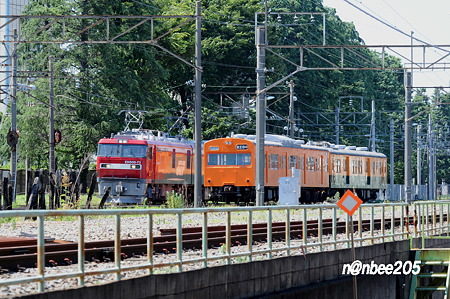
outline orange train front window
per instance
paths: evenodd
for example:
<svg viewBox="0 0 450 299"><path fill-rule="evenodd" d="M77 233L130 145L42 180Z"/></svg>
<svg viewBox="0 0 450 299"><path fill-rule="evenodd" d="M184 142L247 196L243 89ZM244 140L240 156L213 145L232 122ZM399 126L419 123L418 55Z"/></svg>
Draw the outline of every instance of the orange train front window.
<svg viewBox="0 0 450 299"><path fill-rule="evenodd" d="M251 165L251 154L249 153L242 153L237 154L233 153L234 154L208 154L208 159L207 164L210 166L246 166Z"/></svg>

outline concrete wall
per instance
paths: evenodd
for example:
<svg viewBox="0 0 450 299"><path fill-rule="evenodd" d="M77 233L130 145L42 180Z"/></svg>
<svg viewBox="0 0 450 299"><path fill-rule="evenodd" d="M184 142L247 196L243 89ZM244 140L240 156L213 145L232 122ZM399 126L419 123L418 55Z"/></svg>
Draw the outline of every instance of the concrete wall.
<svg viewBox="0 0 450 299"><path fill-rule="evenodd" d="M27 296L25 298L79 299L122 298L252 298L353 298L353 283L352 276L342 274L343 265L352 262L350 249L329 252L308 254L304 256L285 257L267 261L260 261L216 267L180 273L149 276L91 287L81 287L74 289ZM408 298L411 276L395 275L359 275L358 280L358 298ZM406 240L356 248L356 258L365 263L369 263L373 260L376 264L393 264L397 261L405 261L413 257L410 247L410 242ZM429 240L426 247L450 247L450 241L440 240ZM421 240L415 240L414 245L419 246Z"/></svg>

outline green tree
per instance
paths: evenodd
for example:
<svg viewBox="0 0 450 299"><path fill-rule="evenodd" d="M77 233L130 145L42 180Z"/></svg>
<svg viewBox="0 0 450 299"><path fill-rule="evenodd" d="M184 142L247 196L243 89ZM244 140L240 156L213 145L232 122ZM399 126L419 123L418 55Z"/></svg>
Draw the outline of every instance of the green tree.
<svg viewBox="0 0 450 299"><path fill-rule="evenodd" d="M56 127L63 132L63 142L56 148L59 165L77 164L85 152L93 152L99 139L123 128L123 116L116 115L123 109L144 109L152 115L146 119L145 127L153 129L165 129L165 116L182 116L192 119L194 105L192 87L186 83L194 78L194 69L168 53L150 45L74 44L55 45L43 44L22 44L19 50L22 65L29 71L48 71L48 56L55 56ZM255 13L264 11L264 2L259 0L202 0L202 81L204 92L202 103L203 139L226 136L230 131L254 134L255 118L250 110L250 120L233 118L220 104L219 97L215 95L231 86L243 93L254 91L256 86L256 54L254 26ZM312 71L306 70L293 77L296 95L300 100L295 104L304 112L333 111L340 96L363 96L366 103L363 110L370 111L370 100L376 99L377 110L396 111L403 100L403 74L392 71ZM26 13L46 15L195 15L195 0L178 1L172 0L138 1L124 0L79 1L32 0ZM19 98L19 128L21 128L22 156L26 154L34 161L48 154L48 107L21 94ZM334 10L323 6L321 0L298 1L286 0L270 0L269 6L273 12L325 12L328 45L364 44L353 24L341 21ZM269 44L322 44L322 24L318 14L316 22L311 22L310 15L299 15L296 24L293 16L282 16L286 23L277 23L277 14L271 14L268 23ZM180 27L158 41L159 45L193 63L195 54L195 21ZM298 50L277 50L278 56L268 52L266 66L274 71L266 73L267 85L272 84L296 68L285 60L298 61ZM345 66L363 66L368 64L367 60L381 62L381 54L361 48L357 54L347 52ZM167 18L155 20L154 31L157 37L187 20ZM48 79L44 77L33 82L37 88L32 95L44 102L48 102ZM110 22L111 37L139 21L118 19ZM47 19L31 19L25 23L22 32L26 35L49 23ZM151 26L149 22L126 35L139 40L148 40ZM74 34L92 23L88 20L73 20L66 30L66 35ZM94 27L80 35L79 39L95 38L102 39L105 32ZM317 50L319 54L335 64L340 64L340 52ZM278 114L288 116L288 101L282 100L270 107ZM52 36L61 37L63 30L60 26L40 33L42 39ZM342 137L342 141L358 145L367 145L367 137L361 136L353 138ZM322 60L313 54L307 54L304 62L314 66L321 65ZM383 58L386 65L399 66L400 60L387 55ZM192 136L192 122L185 122L185 135ZM284 124L272 122L275 132L282 133ZM272 91L286 92L288 88L283 84ZM233 101L224 98L223 106L230 106ZM30 101L37 103L32 108L25 105Z"/></svg>
<svg viewBox="0 0 450 299"><path fill-rule="evenodd" d="M117 116L118 112L124 109L144 109L159 117L152 125L162 126L161 117L168 114L160 112L171 107L169 94L161 88L168 74L158 61L155 50L149 45L144 46L127 44L120 45L80 44L66 44L62 46L54 44L22 44L18 50L21 64L29 71L48 72L48 56L54 56L55 116L55 128L60 129L62 133L62 142L56 149L59 167L76 166L86 152L95 152L97 142L101 138L124 128L123 115ZM35 166L38 159L48 159L48 108L33 98L20 94L18 100L18 125L21 130L21 157L27 155ZM74 14L97 15L148 15L155 14L155 9L151 7L136 7L132 1L118 1L44 1L31 1L25 13L32 15L69 15ZM37 79L34 83L37 88L31 94L36 98L48 104L49 86L48 75ZM50 21L45 19L31 19L25 23L22 30L24 35L30 34ZM135 24L125 19L116 19L110 24L111 37ZM139 40L149 39L150 23L131 32L127 38ZM77 20L67 24L66 37L80 29L90 25L91 20ZM52 37L62 39L62 26L52 26L52 30L43 31L38 37L45 39ZM104 31L94 28L89 30L89 38L103 39ZM87 33L82 33L80 39L88 39ZM36 106L28 107L26 102L34 102ZM147 125L154 119L152 117L147 120Z"/></svg>

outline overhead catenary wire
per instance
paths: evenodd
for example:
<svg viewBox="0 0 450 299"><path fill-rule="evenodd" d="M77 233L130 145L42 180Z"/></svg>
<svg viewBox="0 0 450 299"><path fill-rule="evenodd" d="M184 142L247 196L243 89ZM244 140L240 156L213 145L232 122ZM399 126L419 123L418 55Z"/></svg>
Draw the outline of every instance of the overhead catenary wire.
<svg viewBox="0 0 450 299"><path fill-rule="evenodd" d="M436 45L431 44L416 37L412 36L409 34L384 21L368 12L355 5L348 0L342 0L344 1L358 10L372 18L379 22L396 31L416 41L424 44L436 49L438 49L444 52L449 53L450 53L450 50L447 50L440 47Z"/></svg>

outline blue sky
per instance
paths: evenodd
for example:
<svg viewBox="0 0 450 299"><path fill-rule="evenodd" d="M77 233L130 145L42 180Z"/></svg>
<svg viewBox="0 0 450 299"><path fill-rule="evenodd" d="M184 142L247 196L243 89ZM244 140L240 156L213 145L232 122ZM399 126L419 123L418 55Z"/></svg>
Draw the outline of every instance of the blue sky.
<svg viewBox="0 0 450 299"><path fill-rule="evenodd" d="M359 7L365 11L389 24L394 27L408 34L414 31L414 37L433 45L450 45L450 0L431 0L427 1L419 0L347 0L352 4ZM412 42L409 37L402 34L365 14L343 0L323 0L325 6L336 8L338 16L344 21L349 22L353 22L361 37L367 45L374 45L378 44L391 45L408 45ZM413 86L450 86L450 69L446 71L441 70L431 71L414 71L413 76ZM444 52L439 52L431 49L427 51L427 59L434 61L442 57ZM413 53L415 63L419 57L422 62L423 52L418 50ZM408 49L401 53L410 57L410 50ZM450 57L440 62L446 62L450 65ZM420 44L420 43L414 40L414 44ZM450 51L450 46L447 50Z"/></svg>

